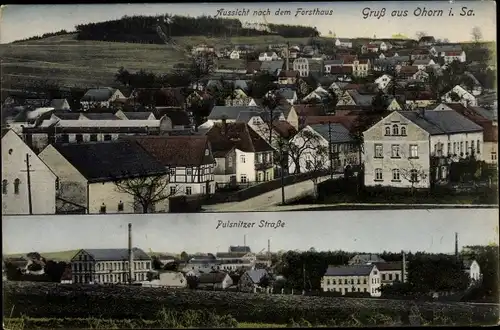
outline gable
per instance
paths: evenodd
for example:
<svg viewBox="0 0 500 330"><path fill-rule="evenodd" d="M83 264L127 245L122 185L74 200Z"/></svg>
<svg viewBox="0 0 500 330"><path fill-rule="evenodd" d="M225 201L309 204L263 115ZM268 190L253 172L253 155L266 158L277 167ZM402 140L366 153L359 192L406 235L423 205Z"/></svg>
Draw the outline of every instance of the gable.
<svg viewBox="0 0 500 330"><path fill-rule="evenodd" d="M88 252L83 249L81 249L71 258L71 262L77 262L81 260L83 261L84 261L86 257L86 260L93 260L93 257ZM81 259L80 258L81 256Z"/></svg>
<svg viewBox="0 0 500 330"><path fill-rule="evenodd" d="M393 112L382 119L376 123L371 127L364 132L363 131L363 136L366 141L375 141L379 140L381 141L385 139L385 128L387 124L406 124L407 126L407 133L408 139L417 141L429 139L429 133L414 123L397 111L393 111ZM391 139L390 135L388 138Z"/></svg>

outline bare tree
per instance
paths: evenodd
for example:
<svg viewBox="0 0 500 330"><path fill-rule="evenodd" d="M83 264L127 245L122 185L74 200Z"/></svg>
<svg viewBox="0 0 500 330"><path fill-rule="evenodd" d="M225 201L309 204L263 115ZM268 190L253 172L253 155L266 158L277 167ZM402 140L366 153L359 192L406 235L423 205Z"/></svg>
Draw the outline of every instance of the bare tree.
<svg viewBox="0 0 500 330"><path fill-rule="evenodd" d="M410 182L412 195L414 194L415 190L415 186L421 182L427 180L428 176L427 172L424 168L409 160L408 167L399 168L400 177Z"/></svg>
<svg viewBox="0 0 500 330"><path fill-rule="evenodd" d="M315 200L318 196L318 185L321 174L328 166L328 148L322 145L318 145L313 152L308 152L304 155L306 162L305 166L307 171L312 174L311 180L313 183L313 196Z"/></svg>
<svg viewBox="0 0 500 330"><path fill-rule="evenodd" d="M156 204L173 196L179 191L177 186L167 191L169 184L168 175L155 175L153 176L140 176L140 177L122 180L115 180L116 191L132 195L134 199L133 205L142 207L142 213L153 213Z"/></svg>
<svg viewBox="0 0 500 330"><path fill-rule="evenodd" d="M313 150L317 150L318 146L320 146L320 137L316 134L306 129L304 129L299 133L301 137L288 140L281 138L278 143L282 146L282 150L289 158L293 163L295 165L294 174L301 173L301 160L305 153L310 152Z"/></svg>
<svg viewBox="0 0 500 330"><path fill-rule="evenodd" d="M423 37L427 36L427 33L423 31L419 31L415 34L417 39L419 40Z"/></svg>
<svg viewBox="0 0 500 330"><path fill-rule="evenodd" d="M400 147L397 151L393 150L389 151L384 159L390 159L389 164L387 164L392 170L391 177L392 175L392 181L398 182L402 182L404 180L410 183L411 193L414 194L416 186L420 183L428 179L430 168L424 168L420 163L416 162L414 158L418 157L418 146L415 155L410 154L406 154ZM392 161L393 157L397 159L397 161Z"/></svg>
<svg viewBox="0 0 500 330"><path fill-rule="evenodd" d="M475 28L474 26L471 32L472 39L475 43L479 43L482 39L482 32L480 28L476 26Z"/></svg>

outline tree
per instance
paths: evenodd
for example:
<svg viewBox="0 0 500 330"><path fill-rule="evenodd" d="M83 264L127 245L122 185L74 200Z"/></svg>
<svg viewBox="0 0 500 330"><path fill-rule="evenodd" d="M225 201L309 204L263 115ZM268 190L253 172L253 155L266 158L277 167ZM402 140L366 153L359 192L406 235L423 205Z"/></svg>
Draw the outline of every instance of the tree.
<svg viewBox="0 0 500 330"><path fill-rule="evenodd" d="M474 43L478 44L481 42L482 38L482 32L480 28L476 26L474 28L473 26L471 33L472 39Z"/></svg>
<svg viewBox="0 0 500 330"><path fill-rule="evenodd" d="M186 276L187 287L190 289L196 289L198 286L199 282L199 278L196 276Z"/></svg>
<svg viewBox="0 0 500 330"><path fill-rule="evenodd" d="M281 146L280 148L282 152L287 154L287 155L293 163L295 168L294 170L294 174L301 173L301 162L302 158L306 153L316 149L320 144L320 137L316 134L309 130L305 129L299 132L300 137L292 140L288 140L284 138L280 138L278 142Z"/></svg>
<svg viewBox="0 0 500 330"><path fill-rule="evenodd" d="M155 270L159 270L163 269L163 266L158 256L154 255L156 256L152 256L152 268Z"/></svg>
<svg viewBox="0 0 500 330"><path fill-rule="evenodd" d="M134 197L134 209L136 206L142 208L142 213L150 213L154 212L156 204L165 200L175 195L178 191L178 187L175 187L167 192L167 188L169 185L169 181L166 175L155 175L151 176L142 176L134 178L122 180L115 180L115 185L118 192L126 193Z"/></svg>
<svg viewBox="0 0 500 330"><path fill-rule="evenodd" d="M416 35L417 40L419 40L423 37L427 36L427 33L422 31L418 31L415 35Z"/></svg>
<svg viewBox="0 0 500 330"><path fill-rule="evenodd" d="M318 182L320 177L323 172L328 166L328 161L327 161L329 153L328 148L322 145L319 145L315 148L314 153L306 153L305 156L306 162L305 166L307 171L312 174L311 180L313 183L313 197L316 199L318 196Z"/></svg>
<svg viewBox="0 0 500 330"><path fill-rule="evenodd" d="M401 178L402 178L410 182L411 186L411 191L413 195L415 192L415 186L421 182L426 180L428 178L428 174L426 170L420 166L409 160L408 163L408 167L400 168L399 169Z"/></svg>
<svg viewBox="0 0 500 330"><path fill-rule="evenodd" d="M181 260L185 262L189 260L189 255L186 253L188 252L182 251L180 255Z"/></svg>
<svg viewBox="0 0 500 330"><path fill-rule="evenodd" d="M494 244L487 246L465 246L461 254L464 259L472 260L476 260L480 267L482 275L482 280L478 299L479 298L486 298L496 302L498 301L499 294L500 272L498 271L499 249L498 245Z"/></svg>

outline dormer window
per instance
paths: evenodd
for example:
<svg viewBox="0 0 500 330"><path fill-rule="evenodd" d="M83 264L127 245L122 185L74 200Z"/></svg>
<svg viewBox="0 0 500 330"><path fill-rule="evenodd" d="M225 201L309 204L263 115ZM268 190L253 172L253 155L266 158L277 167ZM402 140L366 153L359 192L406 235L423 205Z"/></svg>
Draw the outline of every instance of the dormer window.
<svg viewBox="0 0 500 330"><path fill-rule="evenodd" d="M399 136L399 129L398 125L394 124L392 127L392 134L397 136L398 134Z"/></svg>
<svg viewBox="0 0 500 330"><path fill-rule="evenodd" d="M205 156L208 156L209 154L209 149L205 149Z"/></svg>

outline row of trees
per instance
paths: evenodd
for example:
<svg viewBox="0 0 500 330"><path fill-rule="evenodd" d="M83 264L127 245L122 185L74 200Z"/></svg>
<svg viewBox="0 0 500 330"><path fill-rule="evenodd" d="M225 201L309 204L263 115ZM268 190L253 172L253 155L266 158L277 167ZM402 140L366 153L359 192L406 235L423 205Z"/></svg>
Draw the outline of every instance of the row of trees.
<svg viewBox="0 0 500 330"><path fill-rule="evenodd" d="M44 34L31 37L14 41L13 43L17 43L27 41L44 39L45 38L56 36L65 35L72 33L73 32L68 32L67 30L63 29L61 30L56 32L44 33Z"/></svg>

